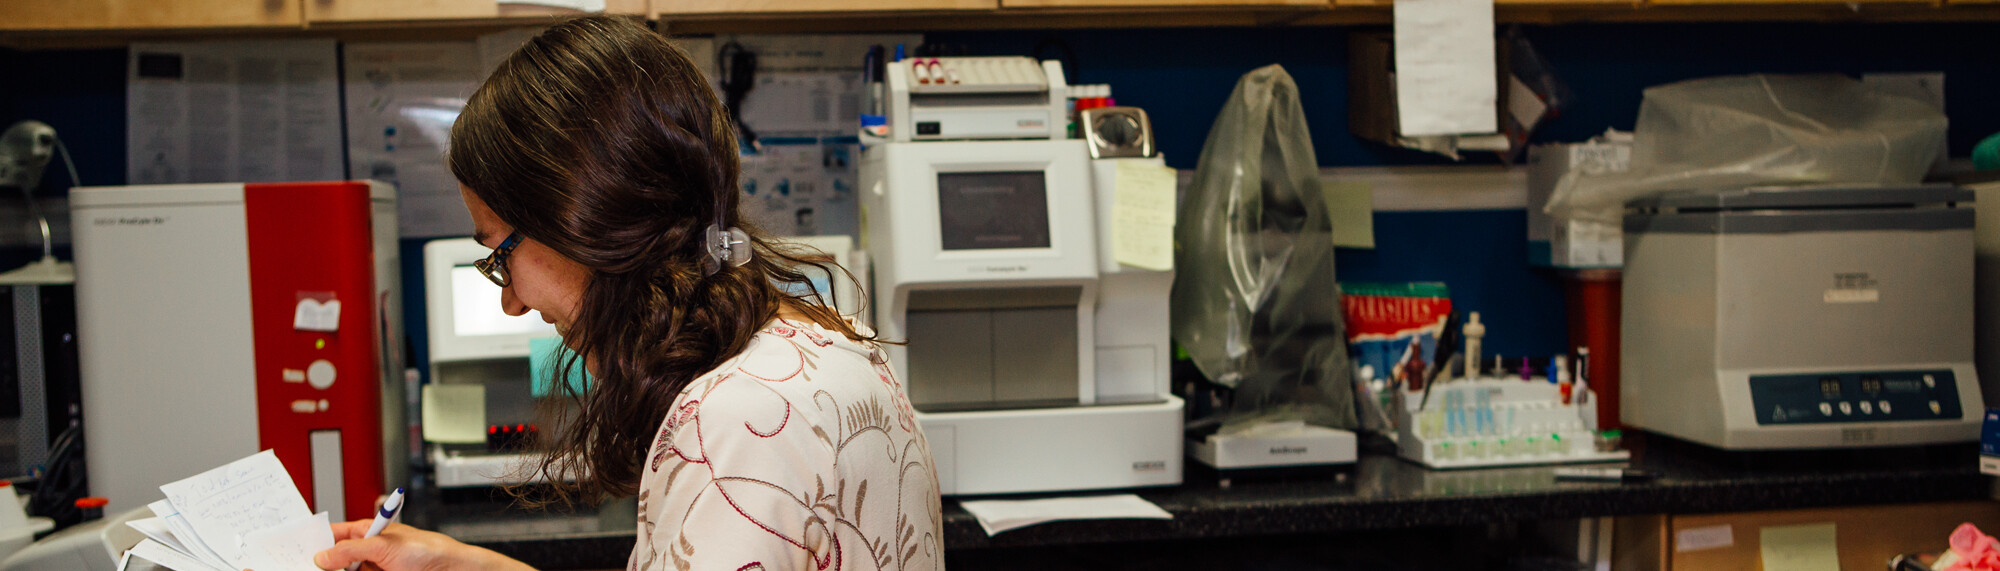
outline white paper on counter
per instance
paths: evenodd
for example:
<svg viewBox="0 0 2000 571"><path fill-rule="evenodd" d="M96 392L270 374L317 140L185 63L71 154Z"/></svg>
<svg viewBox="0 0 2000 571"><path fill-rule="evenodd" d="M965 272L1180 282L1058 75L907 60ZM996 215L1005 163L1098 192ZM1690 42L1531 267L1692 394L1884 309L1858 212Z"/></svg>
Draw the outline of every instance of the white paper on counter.
<svg viewBox="0 0 2000 571"><path fill-rule="evenodd" d="M127 94L128 184L304 181L341 179L343 170L336 45L333 39L202 42L136 43L129 49Z"/></svg>
<svg viewBox="0 0 2000 571"><path fill-rule="evenodd" d="M1494 27L1493 0L1398 0L1393 4L1395 77L1400 136L1409 137L1497 132L1497 98L1498 86Z"/></svg>
<svg viewBox="0 0 2000 571"><path fill-rule="evenodd" d="M1151 519L1172 520L1172 514L1152 503L1132 494L1106 496L1072 497L1029 500L986 500L961 502L961 506L975 517L990 537L1006 531L1052 521L1103 519Z"/></svg>

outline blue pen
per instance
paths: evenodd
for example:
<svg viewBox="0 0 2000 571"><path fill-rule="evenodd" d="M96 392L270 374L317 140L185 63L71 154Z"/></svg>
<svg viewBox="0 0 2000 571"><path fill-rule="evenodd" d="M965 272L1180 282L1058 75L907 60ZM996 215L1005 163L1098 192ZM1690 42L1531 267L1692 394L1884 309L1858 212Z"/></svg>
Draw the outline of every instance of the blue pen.
<svg viewBox="0 0 2000 571"><path fill-rule="evenodd" d="M404 498L404 489L399 487L390 494L379 510L363 538L371 538L377 536L387 527L400 511ZM348 567L348 571L353 571L359 568L360 563L356 562Z"/></svg>

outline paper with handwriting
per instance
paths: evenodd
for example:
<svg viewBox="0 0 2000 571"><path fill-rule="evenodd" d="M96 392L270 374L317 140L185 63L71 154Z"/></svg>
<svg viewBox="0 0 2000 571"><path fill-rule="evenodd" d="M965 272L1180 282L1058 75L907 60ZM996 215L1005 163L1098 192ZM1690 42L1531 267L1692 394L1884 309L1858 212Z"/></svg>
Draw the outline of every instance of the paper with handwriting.
<svg viewBox="0 0 2000 571"><path fill-rule="evenodd" d="M159 487L168 499L148 505L157 517L127 523L147 536L145 551L135 547L131 554L178 571L254 569L261 571L316 571L311 557L334 544L327 513L312 513L280 461L268 450L194 476Z"/></svg>

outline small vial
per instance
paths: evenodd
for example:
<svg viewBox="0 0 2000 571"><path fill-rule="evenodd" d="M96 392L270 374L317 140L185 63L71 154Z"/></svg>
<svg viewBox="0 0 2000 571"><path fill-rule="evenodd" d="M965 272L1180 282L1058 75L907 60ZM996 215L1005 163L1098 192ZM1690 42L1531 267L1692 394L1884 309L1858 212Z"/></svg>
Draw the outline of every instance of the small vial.
<svg viewBox="0 0 2000 571"><path fill-rule="evenodd" d="M1597 449L1602 452L1610 452L1618 450L1621 444L1622 431L1613 429L1600 432L1597 437Z"/></svg>

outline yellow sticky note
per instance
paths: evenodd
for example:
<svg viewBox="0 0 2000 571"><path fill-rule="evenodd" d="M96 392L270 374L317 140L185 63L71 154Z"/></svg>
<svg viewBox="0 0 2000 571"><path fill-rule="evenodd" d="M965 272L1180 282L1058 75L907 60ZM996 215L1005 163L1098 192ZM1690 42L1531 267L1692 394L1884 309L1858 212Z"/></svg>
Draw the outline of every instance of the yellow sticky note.
<svg viewBox="0 0 2000 571"><path fill-rule="evenodd" d="M1122 264L1153 270L1173 270L1173 231L1175 220L1176 172L1171 168L1156 163L1122 160L1117 162L1113 203L1113 250L1116 261Z"/></svg>
<svg viewBox="0 0 2000 571"><path fill-rule="evenodd" d="M1339 182L1322 179L1322 188L1325 207L1328 212L1333 242L1336 247L1366 249L1376 248L1373 229L1372 185L1365 182Z"/></svg>
<svg viewBox="0 0 2000 571"><path fill-rule="evenodd" d="M1840 571L1836 541L1836 524L1830 523L1764 527L1760 531L1760 546L1764 571Z"/></svg>
<svg viewBox="0 0 2000 571"><path fill-rule="evenodd" d="M485 443L486 426L485 384L449 384L431 383L423 386L421 409L423 438L427 441L445 443Z"/></svg>

